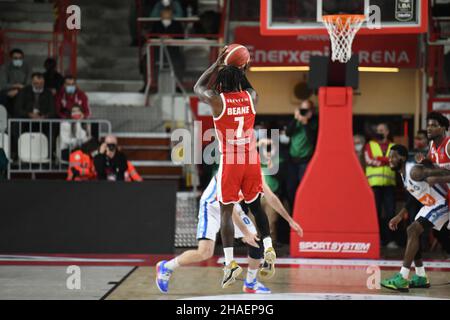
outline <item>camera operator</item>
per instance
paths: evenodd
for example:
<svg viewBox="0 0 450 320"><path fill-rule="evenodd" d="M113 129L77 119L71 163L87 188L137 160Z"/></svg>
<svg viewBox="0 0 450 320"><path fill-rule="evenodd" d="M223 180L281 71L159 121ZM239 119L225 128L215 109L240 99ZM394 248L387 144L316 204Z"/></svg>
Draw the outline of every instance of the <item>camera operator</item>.
<svg viewBox="0 0 450 320"><path fill-rule="evenodd" d="M287 185L288 198L292 209L294 204L296 192L306 170L308 164L313 154L315 149L318 131L318 117L315 115L313 102L309 100L305 100L301 104L299 108L295 110L294 119L293 118L286 130L286 135L290 137L289 148L289 159Z"/></svg>
<svg viewBox="0 0 450 320"><path fill-rule="evenodd" d="M98 180L119 181L125 181L125 174L128 169L128 163L127 158L124 153L119 150L117 138L112 135L108 135L105 139L104 143L100 146L99 153L94 159L94 163L97 174Z"/></svg>

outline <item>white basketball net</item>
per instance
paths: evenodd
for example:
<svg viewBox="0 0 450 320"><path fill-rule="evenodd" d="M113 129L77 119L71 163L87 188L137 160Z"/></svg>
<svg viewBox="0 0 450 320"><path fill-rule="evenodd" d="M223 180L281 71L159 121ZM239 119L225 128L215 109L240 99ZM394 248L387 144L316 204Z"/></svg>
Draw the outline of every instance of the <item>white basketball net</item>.
<svg viewBox="0 0 450 320"><path fill-rule="evenodd" d="M332 47L332 61L338 61L342 63L347 63L350 59L352 55L352 44L355 36L365 19L364 15L336 15L332 16L323 16L323 22L327 29L330 36Z"/></svg>

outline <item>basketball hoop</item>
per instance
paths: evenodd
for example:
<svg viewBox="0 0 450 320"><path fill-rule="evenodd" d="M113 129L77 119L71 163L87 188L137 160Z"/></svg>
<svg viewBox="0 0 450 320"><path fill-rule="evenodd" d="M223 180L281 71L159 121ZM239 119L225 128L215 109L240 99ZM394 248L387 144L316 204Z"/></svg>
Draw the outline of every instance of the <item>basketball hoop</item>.
<svg viewBox="0 0 450 320"><path fill-rule="evenodd" d="M338 61L342 63L346 63L350 60L352 53L352 44L355 36L366 19L365 15L342 15L323 15L323 22L327 29L330 36L332 47L332 61Z"/></svg>

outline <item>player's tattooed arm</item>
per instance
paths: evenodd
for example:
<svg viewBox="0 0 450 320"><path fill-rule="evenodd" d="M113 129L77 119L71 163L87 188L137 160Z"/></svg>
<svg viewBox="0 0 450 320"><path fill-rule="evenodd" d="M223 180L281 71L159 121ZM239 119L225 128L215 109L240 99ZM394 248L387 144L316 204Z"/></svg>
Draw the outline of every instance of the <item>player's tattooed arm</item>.
<svg viewBox="0 0 450 320"><path fill-rule="evenodd" d="M263 181L263 188L264 196L266 199L269 205L281 216L288 222L290 226L298 235L302 237L303 235L303 230L300 225L296 222L294 221L285 208L280 200L271 190L267 184Z"/></svg>
<svg viewBox="0 0 450 320"><path fill-rule="evenodd" d="M429 178L433 177L440 178L439 180L443 183L445 183L450 182L450 170L443 169L439 168L431 168L421 165L415 165L411 170L410 175L412 180L417 181L423 181Z"/></svg>

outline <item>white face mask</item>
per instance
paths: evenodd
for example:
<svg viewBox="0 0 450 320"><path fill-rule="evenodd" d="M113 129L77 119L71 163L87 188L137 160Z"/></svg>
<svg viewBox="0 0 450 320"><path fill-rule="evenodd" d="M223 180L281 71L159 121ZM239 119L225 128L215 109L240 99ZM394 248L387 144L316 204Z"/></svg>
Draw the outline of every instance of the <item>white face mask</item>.
<svg viewBox="0 0 450 320"><path fill-rule="evenodd" d="M161 21L163 25L163 26L167 28L168 27L172 24L172 20L168 19L165 19L161 20Z"/></svg>
<svg viewBox="0 0 450 320"><path fill-rule="evenodd" d="M13 66L16 67L22 67L23 64L23 60L21 59L13 59L12 62Z"/></svg>
<svg viewBox="0 0 450 320"><path fill-rule="evenodd" d="M169 6L171 2L170 0L162 0L163 7L164 6Z"/></svg>
<svg viewBox="0 0 450 320"><path fill-rule="evenodd" d="M364 146L361 144L355 144L355 151L358 153L360 153L363 149Z"/></svg>
<svg viewBox="0 0 450 320"><path fill-rule="evenodd" d="M44 88L40 88L33 86L32 87L33 93L39 94L43 92L44 90Z"/></svg>

